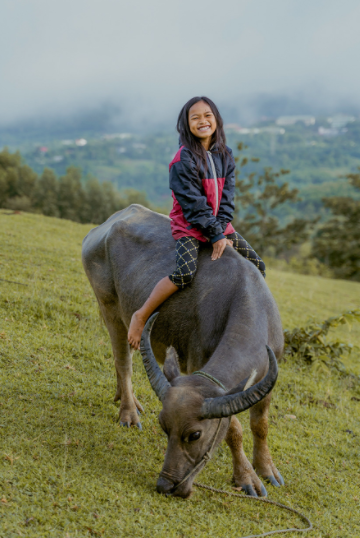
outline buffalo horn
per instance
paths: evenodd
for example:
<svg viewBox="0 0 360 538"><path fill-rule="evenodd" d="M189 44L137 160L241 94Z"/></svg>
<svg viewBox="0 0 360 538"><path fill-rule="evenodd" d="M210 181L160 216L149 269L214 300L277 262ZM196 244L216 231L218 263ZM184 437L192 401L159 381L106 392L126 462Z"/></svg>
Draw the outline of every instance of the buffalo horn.
<svg viewBox="0 0 360 538"><path fill-rule="evenodd" d="M151 385L158 398L162 401L170 385L165 376L158 365L151 347L150 336L153 325L159 313L157 312L150 317L147 322L142 333L140 344L140 350L147 375Z"/></svg>
<svg viewBox="0 0 360 538"><path fill-rule="evenodd" d="M274 353L270 347L266 346L269 359L269 368L265 377L255 385L244 391L239 392L235 394L230 394L214 398L209 398L204 400L201 411L201 416L208 419L226 417L231 416L248 409L263 399L273 388L277 379L278 373L277 361Z"/></svg>

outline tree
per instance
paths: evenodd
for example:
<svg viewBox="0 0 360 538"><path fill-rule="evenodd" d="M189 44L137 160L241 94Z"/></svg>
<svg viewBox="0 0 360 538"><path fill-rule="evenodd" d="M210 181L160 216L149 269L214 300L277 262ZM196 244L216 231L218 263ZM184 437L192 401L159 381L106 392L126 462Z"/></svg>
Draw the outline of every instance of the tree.
<svg viewBox="0 0 360 538"><path fill-rule="evenodd" d="M360 281L360 200L356 200L350 197L329 197L323 199L324 206L332 211L333 217L324 224L318 231L312 243L312 255L330 267L336 277ZM359 173L349 174L345 176L354 188L360 190L360 166Z"/></svg>
<svg viewBox="0 0 360 538"><path fill-rule="evenodd" d="M126 207L128 205L119 192L115 190L114 186L109 182L100 183L96 178L89 178L85 184L86 210L85 214L83 214L84 222L91 222L97 224L104 222L107 218L115 212Z"/></svg>
<svg viewBox="0 0 360 538"><path fill-rule="evenodd" d="M28 166L23 164L19 152L12 154L5 148L0 154L0 207L8 207L14 209L21 209L28 210L31 206L31 199L38 177L36 173Z"/></svg>
<svg viewBox="0 0 360 538"><path fill-rule="evenodd" d="M33 206L35 210L47 216L57 217L60 215L58 207L58 192L59 182L54 171L48 168L45 168L34 190L33 199Z"/></svg>
<svg viewBox="0 0 360 538"><path fill-rule="evenodd" d="M237 230L251 245L257 251L263 255L267 252L277 255L297 244L302 243L308 239L312 227L317 220L299 219L294 219L286 225L281 225L279 219L275 216L274 211L277 207L287 202L294 203L299 201L298 189L290 189L287 182L282 183L281 178L289 173L289 170L282 169L278 172L274 172L271 167L265 167L261 175L252 172L242 177L243 169L249 163L249 158L240 155L235 158L237 164L235 186L235 210L234 225ZM240 142L237 147L240 153L247 147ZM260 160L256 158L251 158L250 162L256 163Z"/></svg>
<svg viewBox="0 0 360 538"><path fill-rule="evenodd" d="M81 169L71 166L67 168L66 174L58 179L53 170L45 168L40 178L29 166L23 164L19 152L12 154L6 149L0 152L0 207L18 210L39 212L45 215L63 218L83 223L101 224L115 212L126 207L132 203L140 203L149 208L145 193L130 189L122 193L118 192L110 182L100 183L96 178L86 177L83 186Z"/></svg>
<svg viewBox="0 0 360 538"><path fill-rule="evenodd" d="M124 192L125 197L126 201L126 206L132 204L140 204L144 206L145 207L150 207L150 205L147 199L146 194L145 192L138 191L134 189L126 189Z"/></svg>
<svg viewBox="0 0 360 538"><path fill-rule="evenodd" d="M121 210L129 205L126 199L115 189L114 185L110 182L104 182L101 184L104 200L104 217L101 223L105 220L111 215L117 211Z"/></svg>
<svg viewBox="0 0 360 538"><path fill-rule="evenodd" d="M86 182L84 187L85 193L86 204L82 215L85 222L91 222L97 224L103 222L106 218L104 218L106 211L105 207L106 203L104 197L102 186L96 178L89 178Z"/></svg>
<svg viewBox="0 0 360 538"><path fill-rule="evenodd" d="M85 204L86 200L84 191L81 184L81 169L71 166L67 168L65 175L59 178L58 197L58 206L60 218L63 218L79 222L86 222L86 208Z"/></svg>

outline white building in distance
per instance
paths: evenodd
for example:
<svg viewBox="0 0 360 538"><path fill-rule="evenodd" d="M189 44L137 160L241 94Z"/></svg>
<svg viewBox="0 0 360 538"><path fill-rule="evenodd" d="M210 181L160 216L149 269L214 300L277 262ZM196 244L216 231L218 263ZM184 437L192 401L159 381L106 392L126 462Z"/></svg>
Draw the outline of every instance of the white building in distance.
<svg viewBox="0 0 360 538"><path fill-rule="evenodd" d="M356 118L354 116L342 114L337 114L332 117L328 118L328 121L331 125L332 129L341 129L347 125L349 123L350 123L354 122Z"/></svg>
<svg viewBox="0 0 360 538"><path fill-rule="evenodd" d="M86 144L87 146L87 140L83 138L80 138L75 141L76 146L81 147L85 146Z"/></svg>
<svg viewBox="0 0 360 538"><path fill-rule="evenodd" d="M286 126L293 125L299 122L302 123L307 126L314 125L316 120L315 121L315 117L307 115L295 115L293 116L281 116L276 120L276 124L280 126Z"/></svg>

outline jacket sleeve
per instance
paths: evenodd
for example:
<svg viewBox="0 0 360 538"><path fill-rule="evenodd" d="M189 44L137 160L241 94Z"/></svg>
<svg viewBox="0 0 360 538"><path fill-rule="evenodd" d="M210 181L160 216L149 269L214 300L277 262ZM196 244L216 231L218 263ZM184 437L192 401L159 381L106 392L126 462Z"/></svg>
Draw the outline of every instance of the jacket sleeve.
<svg viewBox="0 0 360 538"><path fill-rule="evenodd" d="M222 226L223 231L225 231L227 224L233 220L233 214L235 207L234 201L235 189L235 163L231 149L229 148L230 157L228 157L228 161L224 185L218 213L217 218L220 222Z"/></svg>
<svg viewBox="0 0 360 538"><path fill-rule="evenodd" d="M213 214L212 208L208 205L206 197L202 191L201 181L198 176L195 163L192 157L185 148L181 152L180 160L176 162L171 166L170 173L170 187L182 209L184 217L191 225L201 230L204 235L213 243L225 237L223 234L223 229L221 223Z"/></svg>

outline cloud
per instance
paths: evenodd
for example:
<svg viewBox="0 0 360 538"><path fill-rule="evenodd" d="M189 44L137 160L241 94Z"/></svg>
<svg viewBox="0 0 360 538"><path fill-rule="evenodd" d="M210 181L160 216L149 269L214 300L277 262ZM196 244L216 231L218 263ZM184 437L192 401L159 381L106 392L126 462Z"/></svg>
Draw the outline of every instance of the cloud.
<svg viewBox="0 0 360 538"><path fill-rule="evenodd" d="M357 24L360 19L360 7L357 0L317 0L271 0L195 0L159 0L130 2L123 0L63 0L59 1L37 0L2 0L2 31L0 37L1 90L0 113L3 123L31 116L73 112L82 107L96 107L105 102L120 104L124 113L139 119L163 118L178 111L183 102L194 95L205 94L218 101L236 104L258 94L305 94L314 100L357 99L360 94L360 73L357 67L360 48L360 35Z"/></svg>

